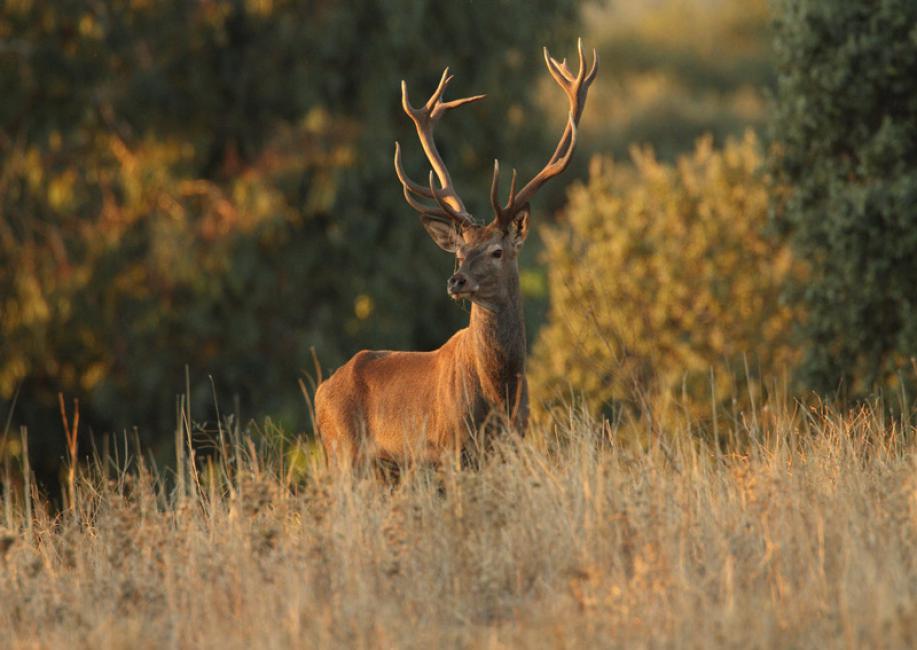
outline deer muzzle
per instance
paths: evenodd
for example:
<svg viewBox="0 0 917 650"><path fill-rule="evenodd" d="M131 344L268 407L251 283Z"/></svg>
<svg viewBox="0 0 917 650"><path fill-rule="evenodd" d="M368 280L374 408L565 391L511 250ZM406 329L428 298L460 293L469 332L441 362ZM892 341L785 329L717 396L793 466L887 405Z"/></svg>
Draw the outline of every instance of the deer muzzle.
<svg viewBox="0 0 917 650"><path fill-rule="evenodd" d="M469 297L475 294L478 290L479 286L477 282L462 272L458 272L449 278L447 285L447 292L452 299L457 300Z"/></svg>

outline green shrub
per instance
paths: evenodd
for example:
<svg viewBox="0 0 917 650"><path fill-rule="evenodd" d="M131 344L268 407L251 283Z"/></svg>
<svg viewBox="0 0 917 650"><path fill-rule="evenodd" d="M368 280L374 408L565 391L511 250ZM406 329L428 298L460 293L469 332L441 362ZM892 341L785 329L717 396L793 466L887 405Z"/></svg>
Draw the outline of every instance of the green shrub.
<svg viewBox="0 0 917 650"><path fill-rule="evenodd" d="M799 258L807 262L807 274L794 293L808 313L802 331L806 344L800 371L807 386L856 396L895 382L917 352L917 88L917 4L911 0L853 1L812 0L780 3L776 34L778 93L772 128L776 146L775 177L787 190L777 208L778 221L790 234Z"/></svg>

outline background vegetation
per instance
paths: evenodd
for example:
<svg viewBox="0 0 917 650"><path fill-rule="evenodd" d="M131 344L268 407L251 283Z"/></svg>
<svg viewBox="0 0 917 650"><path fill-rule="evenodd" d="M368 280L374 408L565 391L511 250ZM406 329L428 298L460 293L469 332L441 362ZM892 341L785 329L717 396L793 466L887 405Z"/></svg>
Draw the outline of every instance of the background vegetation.
<svg viewBox="0 0 917 650"><path fill-rule="evenodd" d="M699 141L694 152L681 156L673 166L658 162L650 149L633 149L631 164L617 165L609 158L595 157L587 184L577 184L570 192L563 224L544 232L552 302L547 324L541 331L528 369L538 406L550 402L561 406L580 396L593 412L651 408L662 412L674 396L697 417L710 415L711 399L727 402L745 396L761 398L761 378L777 377L792 364L794 350L788 339L794 313L780 298L795 263L787 247L767 234L770 183L761 173L763 154L757 138L750 132L741 140L727 140L722 150L714 150L712 137Z"/></svg>
<svg viewBox="0 0 917 650"><path fill-rule="evenodd" d="M402 197L391 163L395 139L404 141L408 168L419 176L421 154L411 125L400 109L400 79L408 80L415 99L432 91L445 65L455 69L454 95L490 92L488 101L450 116L439 136L454 175L475 209L484 206L490 166L497 155L527 171L547 157L561 127L543 130L530 90L533 77L541 77L540 44L569 49L575 35L575 3L511 1L464 6L411 0L403 2L320 2L78 3L10 2L0 8L0 86L10 89L0 107L0 215L0 395L8 403L21 386L13 423L30 427L36 467L46 480L54 474L63 449L56 393L82 397L83 420L97 433L138 429L144 443L168 450L187 365L195 417L205 418L213 388L229 403L236 395L242 417L271 416L297 429L307 423L296 379L311 365L310 348L331 368L361 347L433 348L464 320L442 289L451 263L429 240Z"/></svg>
<svg viewBox="0 0 917 650"><path fill-rule="evenodd" d="M802 380L815 389L862 395L877 387L898 386L906 378L913 387L917 345L917 181L917 4L902 0L892 0L874 5L867 3L785 3L778 18L775 47L780 81L776 98L773 136L778 149L773 163L781 185L792 188L779 212L779 223L791 235L797 255L807 263L809 272L795 290L810 316L805 323Z"/></svg>
<svg viewBox="0 0 917 650"><path fill-rule="evenodd" d="M626 158L632 144L651 144L659 158L666 161L694 148L695 140L710 133L720 145L727 135L740 135L746 128L762 129L767 120L767 96L775 82L771 4L766 0L741 0L735 3L722 0L662 0L656 1L585 3L581 20L589 41L597 43L603 64L601 82L591 91L590 110L584 114L583 127L588 132L582 143L592 151Z"/></svg>

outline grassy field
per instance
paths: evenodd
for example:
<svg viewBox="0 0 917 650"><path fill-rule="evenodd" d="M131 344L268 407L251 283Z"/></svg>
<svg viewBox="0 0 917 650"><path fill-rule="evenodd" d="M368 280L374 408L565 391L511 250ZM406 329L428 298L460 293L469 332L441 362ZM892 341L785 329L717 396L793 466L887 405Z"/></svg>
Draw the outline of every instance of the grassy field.
<svg viewBox="0 0 917 650"><path fill-rule="evenodd" d="M262 449L233 429L220 431L224 453L207 461L182 459L180 476L166 479L133 457L109 455L77 473L74 509L55 516L37 496L25 500L22 489L5 489L0 550L0 648L566 647L913 647L917 641L917 451L911 426L868 408L844 414L825 409L759 408L719 435L729 441L716 448L693 433L689 424L659 433L646 424L647 442L623 444L617 428L578 416L537 430L523 442L507 441L479 470L417 468L393 487L369 475L336 479L315 462L300 473L283 454Z"/></svg>

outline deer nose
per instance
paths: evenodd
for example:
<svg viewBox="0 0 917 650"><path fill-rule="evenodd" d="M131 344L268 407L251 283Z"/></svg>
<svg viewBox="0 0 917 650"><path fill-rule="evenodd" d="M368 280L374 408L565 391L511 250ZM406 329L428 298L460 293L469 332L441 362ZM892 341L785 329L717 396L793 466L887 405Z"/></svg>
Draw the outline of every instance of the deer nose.
<svg viewBox="0 0 917 650"><path fill-rule="evenodd" d="M466 289L468 282L467 277L462 273L457 273L448 279L447 288L450 293L456 293L461 292Z"/></svg>

